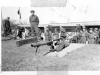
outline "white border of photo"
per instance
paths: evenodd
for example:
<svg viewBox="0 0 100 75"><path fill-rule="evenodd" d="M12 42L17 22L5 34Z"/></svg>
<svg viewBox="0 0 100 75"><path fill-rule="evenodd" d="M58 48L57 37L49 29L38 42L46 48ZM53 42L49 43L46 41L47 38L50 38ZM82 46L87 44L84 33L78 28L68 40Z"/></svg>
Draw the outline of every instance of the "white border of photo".
<svg viewBox="0 0 100 75"><path fill-rule="evenodd" d="M17 7L30 7L31 6L31 1L30 0L0 0L0 5L1 5L1 7L3 6L13 6L16 7L17 6ZM36 71L20 71L20 72L19 71L13 72L12 71L11 72L1 72L0 75L36 75L37 73ZM68 75L100 75L100 72L99 71L68 71ZM0 50L0 59L2 54L1 54L1 50ZM1 8L0 8L0 14L1 14ZM0 24L1 24L1 20L0 20ZM0 45L1 45L1 41L0 41ZM1 30L0 30L0 33L1 33ZM0 63L1 66L1 63ZM1 17L1 15L0 16ZM1 37L0 38L1 39ZM1 62L1 60L0 61ZM96 4L95 4L96 5ZM1 19L1 18L0 18ZM1 27L1 26L0 26Z"/></svg>

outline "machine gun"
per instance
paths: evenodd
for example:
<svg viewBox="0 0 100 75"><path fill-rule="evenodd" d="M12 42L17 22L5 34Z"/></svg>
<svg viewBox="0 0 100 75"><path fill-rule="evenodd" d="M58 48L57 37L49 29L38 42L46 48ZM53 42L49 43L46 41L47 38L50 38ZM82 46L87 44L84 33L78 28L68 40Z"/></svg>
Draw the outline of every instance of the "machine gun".
<svg viewBox="0 0 100 75"><path fill-rule="evenodd" d="M36 53L37 55L37 51L40 46L47 45L53 48L55 48L53 46L53 42L55 41L59 41L60 39L61 38L57 39L54 39L56 40L50 41L44 41L38 42L31 44L31 47L35 47L36 49L35 55Z"/></svg>

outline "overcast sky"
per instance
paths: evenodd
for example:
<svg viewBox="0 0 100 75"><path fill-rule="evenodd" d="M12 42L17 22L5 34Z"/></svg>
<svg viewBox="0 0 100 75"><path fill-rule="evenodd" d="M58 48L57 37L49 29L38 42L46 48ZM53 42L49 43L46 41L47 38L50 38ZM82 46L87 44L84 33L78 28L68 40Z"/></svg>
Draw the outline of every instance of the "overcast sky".
<svg viewBox="0 0 100 75"><path fill-rule="evenodd" d="M24 21L29 22L29 16L31 15L30 12L31 9L35 10L37 12L34 14L38 15L38 16L40 20L40 24L46 24L52 22L52 21L60 23L72 22L76 22L89 21L100 21L100 7L99 0L91 0L93 1L89 0L67 0L67 2L66 7L30 7L30 2L29 2L26 0L27 2L26 7L24 3L25 3L24 0L21 0L24 2L19 2L19 7L22 3L23 4L23 8L22 5L20 9L22 18L21 20ZM2 7L2 17L5 18L9 16L11 19L12 20L19 20L19 14L18 16L17 12L19 8L17 4L16 7L13 7L9 6L11 7L5 6L7 7Z"/></svg>

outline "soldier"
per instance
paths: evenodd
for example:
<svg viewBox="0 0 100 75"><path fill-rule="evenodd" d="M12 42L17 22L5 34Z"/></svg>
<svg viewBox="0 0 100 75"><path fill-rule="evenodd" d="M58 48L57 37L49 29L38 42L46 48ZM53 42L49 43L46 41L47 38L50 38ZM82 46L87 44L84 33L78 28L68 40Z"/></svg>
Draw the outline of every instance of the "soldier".
<svg viewBox="0 0 100 75"><path fill-rule="evenodd" d="M99 37L98 42L100 45L100 27L98 31L99 33Z"/></svg>
<svg viewBox="0 0 100 75"><path fill-rule="evenodd" d="M97 44L99 40L99 33L98 28L95 28L94 31L95 35L96 33L95 44Z"/></svg>
<svg viewBox="0 0 100 75"><path fill-rule="evenodd" d="M59 37L59 32L57 30L56 28L53 34L53 39L58 39Z"/></svg>
<svg viewBox="0 0 100 75"><path fill-rule="evenodd" d="M49 33L49 41L52 41L53 39L53 30L51 25L48 25Z"/></svg>
<svg viewBox="0 0 100 75"><path fill-rule="evenodd" d="M10 21L10 17L7 17L7 18L4 23L4 36L8 35L12 33L10 23L9 19Z"/></svg>
<svg viewBox="0 0 100 75"><path fill-rule="evenodd" d="M64 28L60 27L60 37L65 37L66 39L66 32Z"/></svg>
<svg viewBox="0 0 100 75"><path fill-rule="evenodd" d="M83 28L83 32L81 29L79 36L80 38L79 43L84 43L85 44L87 40L88 36L88 33L85 28Z"/></svg>
<svg viewBox="0 0 100 75"><path fill-rule="evenodd" d="M31 35L34 36L35 36L36 33L37 40L38 39L39 41L39 29L38 28L39 20L38 16L34 14L35 12L36 11L32 10L30 11L32 15L29 17L29 21L31 26ZM35 31L35 33L33 32Z"/></svg>
<svg viewBox="0 0 100 75"><path fill-rule="evenodd" d="M70 45L69 41L66 41L66 38L63 36L62 36L59 42L57 47L54 48L56 49L51 49L50 52L54 52L55 51L59 52L62 51L62 50Z"/></svg>
<svg viewBox="0 0 100 75"><path fill-rule="evenodd" d="M45 34L45 41L52 41L52 32L50 28L49 29L49 25L46 29Z"/></svg>
<svg viewBox="0 0 100 75"><path fill-rule="evenodd" d="M49 31L47 27L46 26L44 34L45 36L45 41L48 41L48 34L49 36L48 31Z"/></svg>
<svg viewBox="0 0 100 75"><path fill-rule="evenodd" d="M89 44L94 44L96 36L96 34L94 33L92 28L90 28L88 39Z"/></svg>

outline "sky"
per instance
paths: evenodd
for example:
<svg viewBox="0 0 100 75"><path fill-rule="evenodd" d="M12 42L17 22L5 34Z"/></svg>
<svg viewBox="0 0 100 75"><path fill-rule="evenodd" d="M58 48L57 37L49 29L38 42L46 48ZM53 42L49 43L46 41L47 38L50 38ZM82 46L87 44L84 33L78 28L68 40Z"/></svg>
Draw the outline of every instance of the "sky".
<svg viewBox="0 0 100 75"><path fill-rule="evenodd" d="M5 18L9 16L11 19L12 20L17 20L15 21L19 22L19 14L18 16L17 12L20 6L21 15L22 17L21 21L23 22L27 22L29 25L29 17L31 14L30 15L30 10L33 10L31 9L35 10L36 13L35 14L39 17L40 21L40 24L46 24L54 22L60 23L73 22L77 22L92 21L100 21L100 11L99 6L100 8L99 0L67 0L66 5L65 7L30 7L31 3L30 4L29 0L27 0L23 1L25 0L22 0L22 2L18 2L16 3L20 5L18 6L19 5L13 6L15 2L13 0L13 5L7 6L3 6L2 9L2 18ZM26 6L24 3L25 1L27 2ZM18 1L20 0L16 0ZM21 5L22 3L22 7Z"/></svg>

